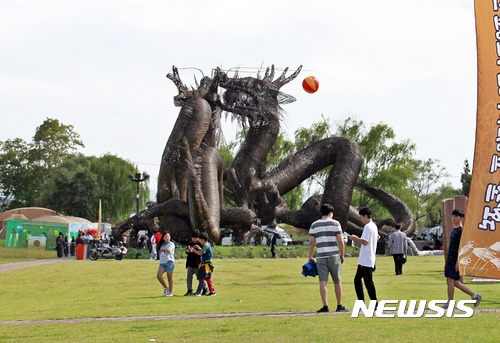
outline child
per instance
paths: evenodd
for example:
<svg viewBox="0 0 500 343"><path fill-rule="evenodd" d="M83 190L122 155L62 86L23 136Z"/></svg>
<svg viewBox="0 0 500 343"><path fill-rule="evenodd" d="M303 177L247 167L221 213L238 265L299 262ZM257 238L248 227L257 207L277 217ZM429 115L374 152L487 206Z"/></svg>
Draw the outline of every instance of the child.
<svg viewBox="0 0 500 343"><path fill-rule="evenodd" d="M157 278L164 288L164 292L163 296L173 296L173 273L175 265L174 250L175 252L175 244L171 240L169 232L165 232L163 239L163 243L160 249L160 263L157 274ZM167 273L168 283L168 288L163 278L163 274L166 272Z"/></svg>
<svg viewBox="0 0 500 343"><path fill-rule="evenodd" d="M197 291L195 295L201 297L204 284L205 280L209 288L209 292L206 296L214 296L216 295L211 278L211 274L214 268L211 260L212 256L212 250L210 245L208 242L208 234L204 232L200 234L199 240L202 245L201 250L194 251L197 255L201 256L201 262L199 266L198 273L198 277L199 283Z"/></svg>
<svg viewBox="0 0 500 343"><path fill-rule="evenodd" d="M186 251L187 255L186 261L187 277L187 291L185 296L190 296L194 295L193 290L192 284L193 276L198 274L198 268L201 262L201 257L195 252L200 249L201 249L202 245L199 241L200 231L198 230L194 230L191 236L191 240L188 244L188 247Z"/></svg>

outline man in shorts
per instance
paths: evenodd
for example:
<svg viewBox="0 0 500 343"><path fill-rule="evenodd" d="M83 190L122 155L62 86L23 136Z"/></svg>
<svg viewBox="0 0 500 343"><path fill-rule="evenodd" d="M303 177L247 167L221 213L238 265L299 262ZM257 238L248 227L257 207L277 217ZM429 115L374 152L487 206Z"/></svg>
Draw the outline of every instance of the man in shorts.
<svg viewBox="0 0 500 343"><path fill-rule="evenodd" d="M442 306L447 309L449 305L450 301L454 299L454 291L455 287L459 289L463 292L471 296L471 299L476 301L474 307L478 307L482 298L481 294L474 293L472 290L461 282L461 277L458 270L458 255L463 226L464 211L458 209L454 209L451 216L453 227L449 242L448 254L445 266L445 275L447 283L448 302Z"/></svg>
<svg viewBox="0 0 500 343"><path fill-rule="evenodd" d="M322 218L313 223L309 231L309 243L308 256L309 260L314 262L313 255L315 245L317 248L317 269L319 277L320 288L320 295L324 306L316 312L329 312L328 301L328 275L331 275L334 283L337 302L336 312L348 312L349 310L342 306L341 266L344 261L344 243L341 226L339 222L333 219L334 209L332 205L328 204L323 204L320 208Z"/></svg>

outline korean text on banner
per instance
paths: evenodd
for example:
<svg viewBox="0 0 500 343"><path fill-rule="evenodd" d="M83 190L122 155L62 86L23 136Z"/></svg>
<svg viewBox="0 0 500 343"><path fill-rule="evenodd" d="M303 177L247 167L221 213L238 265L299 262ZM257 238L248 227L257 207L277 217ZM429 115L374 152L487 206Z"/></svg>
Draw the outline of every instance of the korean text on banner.
<svg viewBox="0 0 500 343"><path fill-rule="evenodd" d="M500 279L500 232L497 228L500 222L500 5L498 0L475 0L475 10L478 74L476 137L472 177L467 210L459 254L459 267L461 275Z"/></svg>

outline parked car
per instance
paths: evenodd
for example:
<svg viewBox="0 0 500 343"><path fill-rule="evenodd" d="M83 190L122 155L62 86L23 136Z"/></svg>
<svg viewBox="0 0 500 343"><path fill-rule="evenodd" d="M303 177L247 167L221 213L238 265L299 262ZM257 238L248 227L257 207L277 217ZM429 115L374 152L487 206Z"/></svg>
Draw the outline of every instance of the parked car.
<svg viewBox="0 0 500 343"><path fill-rule="evenodd" d="M441 226L437 226L432 228L427 228L419 229L422 233L420 237L416 236L411 238L418 250L422 251L429 250L440 250L443 244L442 228Z"/></svg>
<svg viewBox="0 0 500 343"><path fill-rule="evenodd" d="M228 235L223 236L221 241L221 245L226 246L234 245L233 244L233 239L232 234L228 234Z"/></svg>
<svg viewBox="0 0 500 343"><path fill-rule="evenodd" d="M278 227L276 227L272 229L274 233L278 235L277 240L277 245L289 245L293 242L291 238L286 231L281 228L277 226ZM267 238L268 237L263 237L262 241L262 245L269 245ZM264 228L263 226L264 231L267 231L265 226Z"/></svg>
<svg viewBox="0 0 500 343"><path fill-rule="evenodd" d="M292 243L292 240L288 233L281 228L277 227L272 230L275 230L278 235L277 240L277 245L288 245ZM223 237L221 241L221 245L225 246L229 246L234 244L232 234L228 234ZM267 236L264 236L262 240L261 245L269 245L269 244ZM249 240L248 244L250 245L254 245L255 241L253 237L252 236ZM270 229L266 230L266 226L262 227L265 231L270 231L268 230Z"/></svg>

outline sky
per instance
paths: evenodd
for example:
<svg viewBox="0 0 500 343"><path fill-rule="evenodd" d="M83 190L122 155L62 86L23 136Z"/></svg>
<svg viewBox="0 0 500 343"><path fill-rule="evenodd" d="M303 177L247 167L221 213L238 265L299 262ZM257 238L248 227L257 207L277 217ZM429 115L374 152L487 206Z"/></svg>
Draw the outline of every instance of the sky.
<svg viewBox="0 0 500 343"><path fill-rule="evenodd" d="M298 101L283 106L285 113L282 130L292 139L295 130L321 121L323 116L334 122L341 122L350 116L370 126L383 122L396 131L396 141L409 140L416 145L416 159L437 159L450 175L446 180L458 189L465 158L472 164L475 138L477 75L473 0L420 0L416 2L396 0L364 1L328 0L303 1L289 0L218 1L100 0L72 1L0 0L0 141L17 138L31 141L36 129L47 118L57 119L65 125L72 125L86 146L78 151L86 155L100 156L110 153L130 161L151 176L150 191L155 194L161 156L179 111L172 101L178 90L166 76L174 65L178 67L183 82L190 86L217 67L224 69L241 68L240 76L273 65L280 71L287 67L293 72L300 64L304 67L296 79L280 90L295 97ZM302 79L314 75L320 82L319 90L313 94L306 93L301 87ZM225 141L233 140L238 127L227 118L224 123Z"/></svg>

